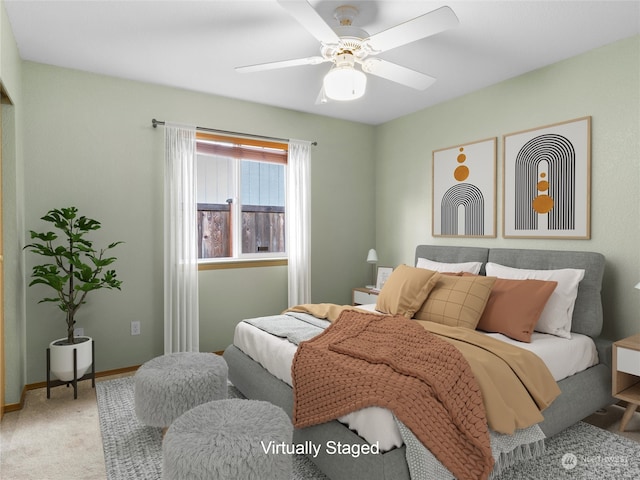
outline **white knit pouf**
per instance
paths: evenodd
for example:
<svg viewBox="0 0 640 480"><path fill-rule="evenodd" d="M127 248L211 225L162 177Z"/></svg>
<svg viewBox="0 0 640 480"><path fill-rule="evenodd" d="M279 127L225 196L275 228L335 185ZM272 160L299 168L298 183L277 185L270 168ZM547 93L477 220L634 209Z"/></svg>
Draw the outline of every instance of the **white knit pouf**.
<svg viewBox="0 0 640 480"><path fill-rule="evenodd" d="M293 425L283 409L268 402L254 400L228 399L206 403L194 408L174 421L167 432L162 445L163 457L162 480L290 480L294 461L284 446L292 447Z"/></svg>
<svg viewBox="0 0 640 480"><path fill-rule="evenodd" d="M178 417L194 407L210 401L227 398L228 387L227 383L228 367L222 356L211 353L184 352L169 354L157 357L143 364L134 375L135 414L144 425L159 427L167 427Z"/></svg>

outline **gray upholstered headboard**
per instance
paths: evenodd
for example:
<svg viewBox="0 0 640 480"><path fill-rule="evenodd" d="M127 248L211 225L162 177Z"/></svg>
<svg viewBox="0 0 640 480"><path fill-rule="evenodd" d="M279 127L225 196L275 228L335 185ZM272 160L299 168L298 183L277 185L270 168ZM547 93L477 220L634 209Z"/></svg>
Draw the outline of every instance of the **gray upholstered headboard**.
<svg viewBox="0 0 640 480"><path fill-rule="evenodd" d="M415 260L420 257L440 262L453 263L475 261L480 261L484 263L488 261L515 268L546 270L566 268L576 268L585 270L585 275L579 286L572 321L572 332L580 333L596 338L601 333L603 321L603 312L601 298L601 289L605 263L605 258L601 253L589 252L519 249L488 248L433 245L419 245L416 249ZM485 273L483 268L480 273Z"/></svg>

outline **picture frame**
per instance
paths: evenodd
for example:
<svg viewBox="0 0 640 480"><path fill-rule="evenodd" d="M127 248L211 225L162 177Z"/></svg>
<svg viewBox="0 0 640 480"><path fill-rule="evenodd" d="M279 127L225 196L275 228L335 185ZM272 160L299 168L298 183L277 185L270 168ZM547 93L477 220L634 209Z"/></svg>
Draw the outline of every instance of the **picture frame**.
<svg viewBox="0 0 640 480"><path fill-rule="evenodd" d="M509 134L503 136L503 238L590 239L590 227L591 116L571 120Z"/></svg>
<svg viewBox="0 0 640 480"><path fill-rule="evenodd" d="M377 268L377 273L375 289L379 291L381 290L389 277L393 271L393 267L385 267L381 266Z"/></svg>
<svg viewBox="0 0 640 480"><path fill-rule="evenodd" d="M497 237L496 204L496 189L497 137L494 137L432 151L432 236L453 237Z"/></svg>

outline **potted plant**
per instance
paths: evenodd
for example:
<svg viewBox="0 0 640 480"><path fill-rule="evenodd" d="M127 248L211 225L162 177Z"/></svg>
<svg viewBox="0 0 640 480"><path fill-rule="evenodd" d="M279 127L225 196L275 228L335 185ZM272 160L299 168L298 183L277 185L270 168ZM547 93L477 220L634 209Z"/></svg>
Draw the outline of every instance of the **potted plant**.
<svg viewBox="0 0 640 480"><path fill-rule="evenodd" d="M78 215L76 206L58 209L53 209L40 219L51 223L58 230L41 233L30 231L31 239L37 241L23 247L33 252L47 258L48 262L33 267L32 274L33 279L29 285L44 284L54 290L55 296L43 298L39 303L48 302L56 303L66 316L66 337L52 341L50 345L51 370L60 380L67 381L81 378L92 364L92 338L83 336L74 337L75 316L80 306L84 304L88 293L103 288L120 290L122 282L116 278L116 270L106 268L116 261L116 257L106 256L107 252L122 242L115 242L99 250L95 249L92 241L85 237L89 232L101 228L101 224L96 220ZM75 373L73 367L73 348L77 353L77 368Z"/></svg>

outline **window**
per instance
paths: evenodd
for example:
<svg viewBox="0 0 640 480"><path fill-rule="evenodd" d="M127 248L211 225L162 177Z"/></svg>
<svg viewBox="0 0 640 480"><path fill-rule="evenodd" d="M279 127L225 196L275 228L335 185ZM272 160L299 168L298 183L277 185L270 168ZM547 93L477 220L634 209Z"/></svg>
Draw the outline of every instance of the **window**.
<svg viewBox="0 0 640 480"><path fill-rule="evenodd" d="M278 143L219 136L197 132L198 259L238 259L286 257L285 232L285 189L287 154L287 145Z"/></svg>

